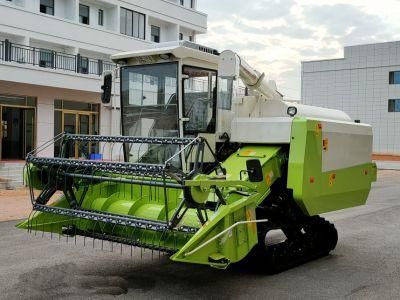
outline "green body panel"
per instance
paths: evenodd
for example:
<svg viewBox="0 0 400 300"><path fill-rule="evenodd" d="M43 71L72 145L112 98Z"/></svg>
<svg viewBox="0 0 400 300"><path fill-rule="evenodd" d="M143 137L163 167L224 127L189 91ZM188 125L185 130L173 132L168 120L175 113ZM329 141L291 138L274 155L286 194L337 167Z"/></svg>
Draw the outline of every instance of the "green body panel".
<svg viewBox="0 0 400 300"><path fill-rule="evenodd" d="M295 118L292 124L292 137L289 156L287 187L293 191L293 195L295 200L306 215L314 215L365 204L371 187L371 183L376 180L376 166L373 162L365 164L338 170L334 170L327 172L322 172L322 149L323 145L322 130L319 125L320 121L301 118Z"/></svg>
<svg viewBox="0 0 400 300"><path fill-rule="evenodd" d="M227 205L223 205L212 215L210 219L181 250L171 257L172 260L182 262L202 264L208 264L215 267L225 267L230 263L238 262L246 256L249 252L258 242L257 231L255 208L259 204L265 199L270 192L270 187L282 174L282 168L285 161L285 154L280 146L246 146L239 150L228 158L222 165L227 170L226 180L218 180L212 179L199 181L198 186L206 187L212 185L226 188L224 192ZM263 181L256 183L250 183L246 174L240 175L241 171L246 169L246 161L249 159L259 159L261 163L263 171ZM222 232L233 225L234 227L221 236L209 243L204 245L209 241ZM233 192L238 190L248 192L248 196L244 196ZM195 185L195 180L188 182L189 186ZM248 223L234 226L238 222L244 222ZM200 249L192 253L195 249Z"/></svg>
<svg viewBox="0 0 400 300"><path fill-rule="evenodd" d="M213 187L217 186L222 191L226 204L220 205L216 211L207 211L209 219L202 227L194 209L188 209L180 224L200 229L194 234L172 231L162 233L150 230L125 228L121 226L39 212L34 213L30 219L18 224L19 228L49 232L62 233L62 228L73 225L77 230L90 232L111 234L115 236L137 240L144 244L153 245L160 245L177 250L171 259L175 261L203 264L207 264L216 267L225 267L231 263L239 261L245 257L258 241L257 234L255 208L270 193L270 187L281 175L281 170L286 157L280 146L247 146L239 150L228 158L222 165L227 170L226 179L216 179L215 173L208 176L201 175L196 179L187 182L187 186L207 195L208 201L216 201L216 197ZM151 220L166 220L166 209L164 203L164 189L160 187L139 186L134 184L116 183L100 183L87 186L87 190L81 205L83 209L108 212L121 215L128 215ZM262 166L264 177L261 182L253 183L248 182L247 174L241 171L246 170L246 160L255 158L260 160ZM169 219L173 215L183 197L183 191L178 189L168 188L167 192ZM236 223L244 221L249 223L235 226L228 232L190 255L187 254ZM68 208L68 203L63 195L51 205ZM76 196L79 200L86 187L82 185L76 192ZM35 186L39 186L37 178L32 178ZM196 196L202 199L201 194ZM41 173L36 171L37 176Z"/></svg>

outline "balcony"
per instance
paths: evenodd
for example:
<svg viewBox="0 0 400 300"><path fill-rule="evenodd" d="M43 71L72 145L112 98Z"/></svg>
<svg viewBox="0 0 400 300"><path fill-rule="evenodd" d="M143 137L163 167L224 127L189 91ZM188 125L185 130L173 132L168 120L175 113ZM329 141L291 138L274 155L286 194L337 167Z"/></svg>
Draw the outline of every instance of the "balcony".
<svg viewBox="0 0 400 300"><path fill-rule="evenodd" d="M11 62L15 62L21 64L25 64L39 67L78 73L83 74L97 75L100 76L106 71L111 71L117 66L114 63L97 59L86 57L79 54L75 55L59 52L47 49L33 47L12 43L8 40L0 41L0 60Z"/></svg>

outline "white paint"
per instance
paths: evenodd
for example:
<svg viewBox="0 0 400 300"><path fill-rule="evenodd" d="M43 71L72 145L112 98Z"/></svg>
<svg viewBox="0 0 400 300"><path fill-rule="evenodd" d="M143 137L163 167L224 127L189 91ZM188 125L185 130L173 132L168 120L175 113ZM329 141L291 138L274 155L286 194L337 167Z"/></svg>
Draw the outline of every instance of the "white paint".
<svg viewBox="0 0 400 300"><path fill-rule="evenodd" d="M287 144L290 143L291 137L291 132L292 118L286 117L271 117L267 118L233 118L232 125L231 140L232 142L264 144L268 143L272 144L279 143L283 143Z"/></svg>
<svg viewBox="0 0 400 300"><path fill-rule="evenodd" d="M328 144L327 150L322 149L322 172L330 171L352 167L368 163L370 163L372 159L372 147L373 139L371 126L364 124L360 124L341 122L336 122L322 121L322 140L327 140Z"/></svg>

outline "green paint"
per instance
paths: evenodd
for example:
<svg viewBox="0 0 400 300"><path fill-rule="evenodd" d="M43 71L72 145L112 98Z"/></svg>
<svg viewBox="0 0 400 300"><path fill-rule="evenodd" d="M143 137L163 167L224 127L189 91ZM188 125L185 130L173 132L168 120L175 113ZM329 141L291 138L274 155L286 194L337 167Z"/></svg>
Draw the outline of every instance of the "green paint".
<svg viewBox="0 0 400 300"><path fill-rule="evenodd" d="M77 229L93 232L110 234L151 245L162 245L176 252L171 258L173 261L208 265L218 268L226 268L229 264L242 260L258 242L255 208L266 199L274 182L286 173L284 169L288 166L287 187L292 190L295 200L306 214L313 215L338 209L364 204L368 195L371 183L376 177L376 169L373 163L347 169L335 171L334 184L329 184L333 172L321 173L321 134L316 135L315 128L317 121L294 118L292 133L293 138L288 154L283 146L253 145L244 146L221 164L227 170L226 179L216 174L200 175L184 183L189 188L195 202L200 204L218 201L215 191L215 186L221 191L225 204L219 205L217 211L207 211L209 219L202 227L194 209L189 209L180 224L198 228L195 234L172 232L163 233L140 229L131 229L104 223L100 224L92 221L82 220L45 213L34 213L31 219L18 224L20 228L57 233L61 233L63 227L74 225ZM139 217L149 220L165 220L172 217L183 197L183 191L168 187L166 194L168 205L168 212L166 211L164 189L160 187L152 187L119 183L99 183L86 186L80 185L76 192L78 200L87 187L87 192L82 202L82 208L92 210ZM259 159L263 172L263 181L250 183L246 171L247 159ZM36 188L42 187L41 170L36 169L29 183ZM62 197L52 205L62 207L69 207L66 199ZM247 223L235 226L239 222ZM310 183L310 176L315 179ZM227 228L232 228L221 235Z"/></svg>
<svg viewBox="0 0 400 300"><path fill-rule="evenodd" d="M371 183L376 180L376 164L370 163L349 168L322 173L322 132L317 128L320 121L301 118L295 118L292 125L292 139L290 150L288 169L288 178L287 187L292 190L294 198L305 214L310 215L316 215L327 212L333 211L365 204L371 187Z"/></svg>

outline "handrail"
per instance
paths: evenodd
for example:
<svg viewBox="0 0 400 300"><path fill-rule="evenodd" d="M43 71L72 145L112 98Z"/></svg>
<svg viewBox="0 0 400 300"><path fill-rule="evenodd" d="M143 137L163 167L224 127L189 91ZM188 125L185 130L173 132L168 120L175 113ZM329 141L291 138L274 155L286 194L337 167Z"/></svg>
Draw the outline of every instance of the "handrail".
<svg viewBox="0 0 400 300"><path fill-rule="evenodd" d="M117 67L117 65L110 61L103 61L105 60L86 57L79 54L75 55L38 47L35 47L13 43L8 40L0 41L0 60L2 60L24 64L28 64L44 68L57 69L83 74L88 74L102 76L104 71L111 71Z"/></svg>

